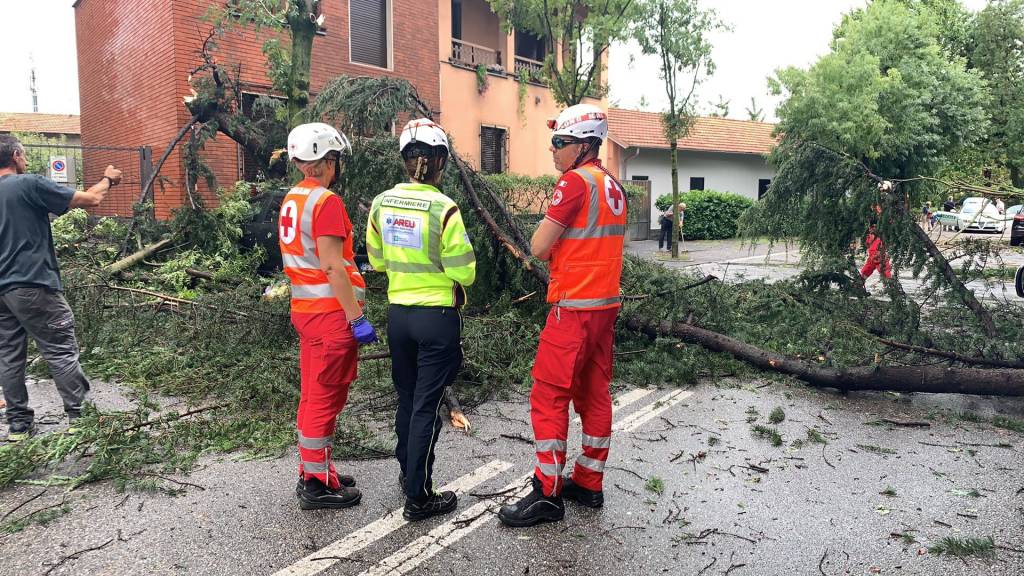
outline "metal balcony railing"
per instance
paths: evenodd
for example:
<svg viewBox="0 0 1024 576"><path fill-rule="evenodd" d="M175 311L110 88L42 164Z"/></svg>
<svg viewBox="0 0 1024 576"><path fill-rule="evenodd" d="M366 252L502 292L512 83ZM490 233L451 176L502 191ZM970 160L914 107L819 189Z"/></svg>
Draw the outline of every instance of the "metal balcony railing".
<svg viewBox="0 0 1024 576"><path fill-rule="evenodd" d="M502 66L501 57L501 52L493 49L477 45L457 39L452 38L452 50L451 61L460 64L472 67L476 67L482 65L488 68L499 68Z"/></svg>

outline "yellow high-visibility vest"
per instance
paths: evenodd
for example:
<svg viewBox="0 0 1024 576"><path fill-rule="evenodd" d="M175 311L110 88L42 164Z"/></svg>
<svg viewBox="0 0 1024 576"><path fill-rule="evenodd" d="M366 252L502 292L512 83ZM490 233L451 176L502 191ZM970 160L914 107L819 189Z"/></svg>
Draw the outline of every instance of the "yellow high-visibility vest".
<svg viewBox="0 0 1024 576"><path fill-rule="evenodd" d="M429 184L403 183L377 196L372 203L366 234L367 251L370 263L375 270L387 273L389 281L388 295L389 303L414 306L462 306L466 301L464 286L473 284L476 274L476 261L474 252L457 205L448 197Z"/></svg>

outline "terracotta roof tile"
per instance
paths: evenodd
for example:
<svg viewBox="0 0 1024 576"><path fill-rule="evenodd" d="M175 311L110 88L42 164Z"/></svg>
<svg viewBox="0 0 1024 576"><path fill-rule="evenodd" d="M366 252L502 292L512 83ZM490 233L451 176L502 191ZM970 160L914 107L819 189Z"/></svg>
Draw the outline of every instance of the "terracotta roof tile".
<svg viewBox="0 0 1024 576"><path fill-rule="evenodd" d="M30 113L8 113L0 112L0 133L19 132L32 132L36 133L77 135L81 133L80 124L80 117L76 115Z"/></svg>
<svg viewBox="0 0 1024 576"><path fill-rule="evenodd" d="M685 150L766 155L774 147L776 140L771 134L776 125L769 123L709 117L701 117L696 119L687 136L679 140L678 149ZM669 149L669 144L664 135L659 113L610 108L609 113L609 137L623 147L631 147Z"/></svg>

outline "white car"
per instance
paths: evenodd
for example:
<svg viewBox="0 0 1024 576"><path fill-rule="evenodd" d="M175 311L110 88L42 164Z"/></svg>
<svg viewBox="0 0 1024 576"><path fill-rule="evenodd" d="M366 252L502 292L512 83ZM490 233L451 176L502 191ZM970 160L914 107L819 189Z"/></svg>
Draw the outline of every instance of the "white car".
<svg viewBox="0 0 1024 576"><path fill-rule="evenodd" d="M956 213L956 222L954 226L957 231L963 230L973 232L996 232L1001 233L1005 231L1006 223L1004 215L999 212L991 200L980 197L971 197L964 200L960 211Z"/></svg>

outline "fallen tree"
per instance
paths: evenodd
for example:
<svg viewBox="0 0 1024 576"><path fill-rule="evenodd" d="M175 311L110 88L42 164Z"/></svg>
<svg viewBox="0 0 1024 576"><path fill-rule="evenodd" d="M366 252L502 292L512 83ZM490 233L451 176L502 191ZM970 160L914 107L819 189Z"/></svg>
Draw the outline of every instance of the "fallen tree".
<svg viewBox="0 0 1024 576"><path fill-rule="evenodd" d="M1006 369L953 368L944 366L868 366L839 369L830 368L787 357L687 323L662 321L657 322L636 318L629 318L624 321L629 328L643 333L652 338L670 336L701 345L711 351L728 353L741 360L765 370L791 375L815 387L825 387L848 391L868 390L881 391L971 394L981 395L1024 396L1024 369Z"/></svg>

